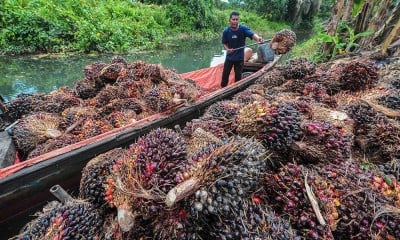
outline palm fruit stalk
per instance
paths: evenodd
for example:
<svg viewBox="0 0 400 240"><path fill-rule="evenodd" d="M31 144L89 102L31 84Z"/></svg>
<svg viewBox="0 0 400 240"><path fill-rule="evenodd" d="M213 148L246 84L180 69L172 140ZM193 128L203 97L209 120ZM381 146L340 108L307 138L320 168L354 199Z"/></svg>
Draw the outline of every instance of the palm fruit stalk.
<svg viewBox="0 0 400 240"><path fill-rule="evenodd" d="M15 238L21 240L29 240L50 239L54 240L69 239L77 239L98 240L102 239L102 234L103 220L101 215L94 206L83 201L71 201L66 204L61 206L56 206L43 212L35 219L28 223L21 233Z"/></svg>
<svg viewBox="0 0 400 240"><path fill-rule="evenodd" d="M99 155L89 161L86 165L82 171L82 176L80 181L79 194L79 199L84 199L90 203L98 209L105 210L110 210L110 206L106 200L106 192L105 187L107 179L111 173L112 168L119 159L123 157L125 150L117 148L104 153Z"/></svg>
<svg viewBox="0 0 400 240"><path fill-rule="evenodd" d="M17 150L22 154L22 159L25 159L30 152L40 144L51 138L57 138L61 136L61 133L58 129L60 123L60 119L57 115L49 113L45 113L37 113L30 115L28 115L20 120L18 124L14 126L13 131L13 135L12 137L16 145Z"/></svg>

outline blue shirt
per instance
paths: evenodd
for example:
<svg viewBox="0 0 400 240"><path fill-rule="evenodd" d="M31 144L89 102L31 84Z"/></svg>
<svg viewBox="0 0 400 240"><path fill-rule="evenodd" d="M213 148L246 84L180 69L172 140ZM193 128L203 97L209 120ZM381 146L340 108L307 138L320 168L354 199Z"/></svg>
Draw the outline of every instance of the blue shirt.
<svg viewBox="0 0 400 240"><path fill-rule="evenodd" d="M238 29L236 30L232 30L231 27L227 27L223 32L222 39L222 44L226 44L228 47L233 49L235 48L244 47L245 43L246 37L252 38L254 34L254 32L244 25L239 25ZM231 54L226 54L226 59L232 61L244 61L244 48L238 50L236 50Z"/></svg>

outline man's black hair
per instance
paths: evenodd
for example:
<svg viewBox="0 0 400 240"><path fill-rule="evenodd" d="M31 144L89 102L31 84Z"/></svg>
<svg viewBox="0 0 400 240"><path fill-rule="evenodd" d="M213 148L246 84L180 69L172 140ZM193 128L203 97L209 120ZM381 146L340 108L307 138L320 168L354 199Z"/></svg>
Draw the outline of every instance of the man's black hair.
<svg viewBox="0 0 400 240"><path fill-rule="evenodd" d="M233 16L239 16L239 13L236 11L232 11L230 15L230 20L232 17Z"/></svg>

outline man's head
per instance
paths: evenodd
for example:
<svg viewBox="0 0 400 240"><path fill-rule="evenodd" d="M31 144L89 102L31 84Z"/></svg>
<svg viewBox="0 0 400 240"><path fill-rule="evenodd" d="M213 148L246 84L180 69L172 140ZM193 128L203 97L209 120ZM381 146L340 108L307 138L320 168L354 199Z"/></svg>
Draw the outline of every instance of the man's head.
<svg viewBox="0 0 400 240"><path fill-rule="evenodd" d="M236 29L238 28L239 24L239 13L235 11L231 12L229 21L231 28L235 30Z"/></svg>

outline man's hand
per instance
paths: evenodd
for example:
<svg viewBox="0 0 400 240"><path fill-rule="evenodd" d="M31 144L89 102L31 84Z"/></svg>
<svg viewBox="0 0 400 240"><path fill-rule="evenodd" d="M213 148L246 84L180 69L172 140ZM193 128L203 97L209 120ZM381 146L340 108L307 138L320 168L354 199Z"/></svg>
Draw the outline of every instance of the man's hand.
<svg viewBox="0 0 400 240"><path fill-rule="evenodd" d="M261 37L258 38L258 43L261 44L265 43L264 42L264 39Z"/></svg>
<svg viewBox="0 0 400 240"><path fill-rule="evenodd" d="M230 48L226 50L228 54L232 54L234 51L234 50Z"/></svg>

